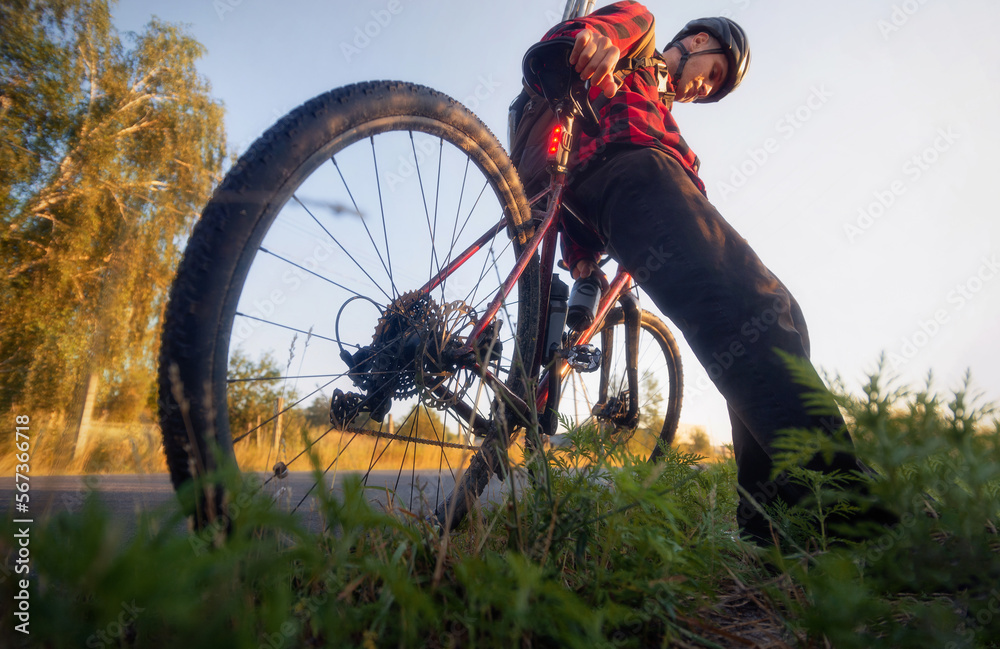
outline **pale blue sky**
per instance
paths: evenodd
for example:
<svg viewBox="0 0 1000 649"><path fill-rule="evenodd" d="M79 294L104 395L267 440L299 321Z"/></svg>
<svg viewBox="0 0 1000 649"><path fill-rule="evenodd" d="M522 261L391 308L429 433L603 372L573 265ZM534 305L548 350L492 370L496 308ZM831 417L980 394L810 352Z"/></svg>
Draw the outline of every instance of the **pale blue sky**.
<svg viewBox="0 0 1000 649"><path fill-rule="evenodd" d="M676 107L675 115L689 144L699 154L710 199L797 296L809 323L815 364L856 386L883 350L896 355L897 371L906 382L920 383L932 367L942 388L955 385L967 367L989 397L1000 398L1000 271L996 238L1000 87L999 4L985 0L849 0L837 3L784 0L679 1L646 3L655 16L660 47L689 18L726 13L747 28L754 57L745 85L720 105ZM168 21L189 23L191 33L209 49L199 67L227 108L226 124L232 146L240 152L281 115L322 91L361 80L396 79L423 83L465 101L506 144L506 107L519 88L519 64L524 50L550 27L564 0L489 2L382 0L178 0L170 2L121 1L114 12L121 29L139 29L154 14ZM715 440L728 442L729 428L722 401L693 357L685 353L687 392L682 421L706 425Z"/></svg>

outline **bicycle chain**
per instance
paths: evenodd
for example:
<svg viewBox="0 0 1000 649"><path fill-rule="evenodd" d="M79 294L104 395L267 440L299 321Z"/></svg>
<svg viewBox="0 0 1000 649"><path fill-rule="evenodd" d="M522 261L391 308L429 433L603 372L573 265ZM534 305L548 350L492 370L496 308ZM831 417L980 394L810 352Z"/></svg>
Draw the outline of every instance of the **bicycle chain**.
<svg viewBox="0 0 1000 649"><path fill-rule="evenodd" d="M452 448L462 450L469 450L476 451L480 450L480 446L470 445L465 445L457 443L424 439L423 438L411 437L367 429L350 427L336 429L342 432L346 432L399 441L416 443L436 446L444 448Z"/></svg>

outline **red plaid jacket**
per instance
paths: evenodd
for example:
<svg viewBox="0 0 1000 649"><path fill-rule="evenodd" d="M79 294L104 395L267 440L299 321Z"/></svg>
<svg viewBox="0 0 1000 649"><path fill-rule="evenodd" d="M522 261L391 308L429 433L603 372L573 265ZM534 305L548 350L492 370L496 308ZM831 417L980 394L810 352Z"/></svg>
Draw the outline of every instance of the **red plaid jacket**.
<svg viewBox="0 0 1000 649"><path fill-rule="evenodd" d="M699 160L684 141L668 106L661 102L655 79L652 75L637 70L625 78L616 95L607 101L597 88L592 89L591 98L600 117L601 131L596 139L581 134L579 149L579 162L583 163L606 145L612 143L628 143L660 148L678 160L701 191L705 192L704 185L697 175ZM598 10L587 16L557 25L543 37L543 41L558 37L575 37L584 27L609 38L622 52L623 59L649 29L653 29L654 19L651 13L641 4L632 0L624 0ZM671 81L667 90L674 90Z"/></svg>
<svg viewBox="0 0 1000 649"><path fill-rule="evenodd" d="M590 137L580 132L576 165L583 165L611 143L626 143L657 148L672 156L680 163L699 190L705 193L705 187L698 175L699 160L683 139L668 106L661 102L655 76L641 69L633 72L624 78L616 95L608 101L598 88L592 88L590 97L600 120L600 131L597 137ZM602 8L584 17L561 23L552 29L543 37L542 41L560 37L575 37L578 32L585 28L607 37L622 51L622 59L631 54L630 49L638 43L646 32L654 28L654 16L641 4L633 0L624 0ZM563 257L571 269L578 260L593 257L593 253L581 249L564 238ZM668 80L668 91L673 91L672 81Z"/></svg>

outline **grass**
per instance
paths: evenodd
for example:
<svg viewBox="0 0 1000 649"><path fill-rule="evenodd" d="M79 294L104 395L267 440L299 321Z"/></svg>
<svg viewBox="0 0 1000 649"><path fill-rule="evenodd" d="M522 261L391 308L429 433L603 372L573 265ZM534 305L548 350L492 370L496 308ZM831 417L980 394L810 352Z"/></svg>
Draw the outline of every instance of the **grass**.
<svg viewBox="0 0 1000 649"><path fill-rule="evenodd" d="M397 469L403 464L408 468L437 470L451 468L456 470L467 465L471 455L471 451L454 448L442 448L432 445L415 443L405 444L368 436L332 431L327 432L317 428L307 432L314 441L311 447L312 454L318 464L331 470L353 471L384 468ZM240 466L247 470L253 469L270 471L277 460L289 462L296 451L289 453L290 449L302 449L304 444L290 443L287 449L280 446L277 454L268 445L256 446L249 444L237 445L236 458ZM291 468L295 470L305 470L309 468L308 457L297 461Z"/></svg>
<svg viewBox="0 0 1000 649"><path fill-rule="evenodd" d="M995 526L1000 508L1000 430L991 408L963 387L946 397L887 386L875 375L861 396L839 394L862 455L880 471L867 485L871 496L900 516L898 526L876 530L864 541L851 540L859 530L827 525L818 536L816 523L838 498L835 483L801 472L795 478L817 487L818 499L791 511L770 511L779 544L770 550L760 550L735 538L735 469L732 459L696 467L696 457L674 450L655 468L634 461L627 451L607 450L595 429L578 429L572 454L550 453L538 467L539 484L473 513L456 533L445 534L403 512L372 509L359 482L348 482L342 495L323 495L317 507L333 532L316 534L230 473L232 534L226 539L176 533L177 511L145 514L135 537L127 541L94 497L80 514L61 513L32 527L31 647L513 647L995 647L1000 636L1000 546ZM806 430L789 435L785 447L790 467L822 443ZM0 646L26 646L6 605L0 614ZM9 520L0 524L0 555L11 556L14 530ZM0 583L0 598L11 603L16 592L12 575Z"/></svg>
<svg viewBox="0 0 1000 649"><path fill-rule="evenodd" d="M31 475L70 475L124 473L165 473L167 469L158 427L148 423L114 424L96 422L93 436L82 453L74 454L77 438L77 425L67 426L61 418L56 418L50 415L31 416L30 437ZM16 453L12 447L0 456L0 476L13 476L17 464Z"/></svg>

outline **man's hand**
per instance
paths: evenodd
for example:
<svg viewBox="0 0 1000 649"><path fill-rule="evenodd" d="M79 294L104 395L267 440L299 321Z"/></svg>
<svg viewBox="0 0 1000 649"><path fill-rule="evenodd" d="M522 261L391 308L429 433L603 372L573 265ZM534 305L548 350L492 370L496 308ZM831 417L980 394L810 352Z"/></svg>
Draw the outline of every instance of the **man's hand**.
<svg viewBox="0 0 1000 649"><path fill-rule="evenodd" d="M620 58L621 52L612 42L609 38L583 28L576 36L574 45L569 58L569 62L584 80L590 79L591 85L601 88L605 96L610 99L614 96L618 88L613 76L614 69Z"/></svg>
<svg viewBox="0 0 1000 649"><path fill-rule="evenodd" d="M574 280L586 278L595 273L600 272L600 267L595 261L585 259L579 261L571 271L571 275Z"/></svg>

